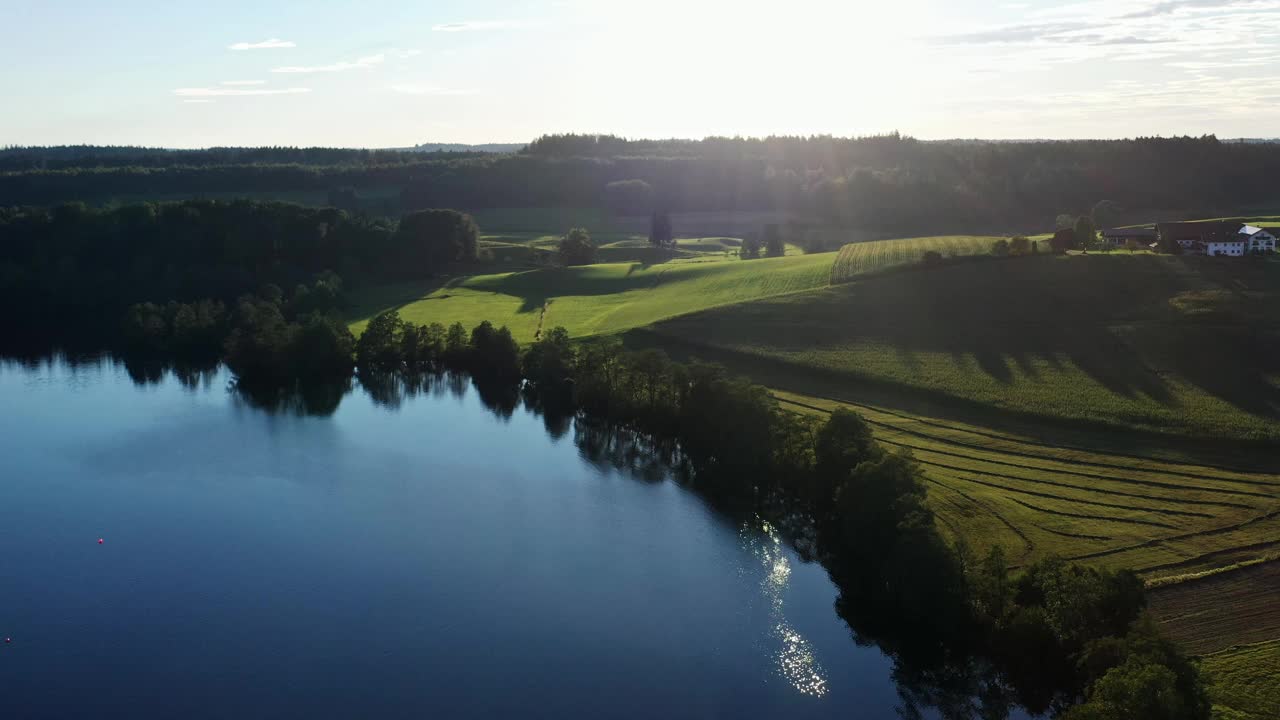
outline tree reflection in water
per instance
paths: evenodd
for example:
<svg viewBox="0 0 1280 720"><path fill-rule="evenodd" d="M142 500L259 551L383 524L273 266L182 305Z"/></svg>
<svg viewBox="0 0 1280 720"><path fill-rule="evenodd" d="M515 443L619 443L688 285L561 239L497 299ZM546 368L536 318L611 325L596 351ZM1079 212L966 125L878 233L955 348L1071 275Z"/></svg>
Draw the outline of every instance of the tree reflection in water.
<svg viewBox="0 0 1280 720"><path fill-rule="evenodd" d="M254 409L274 414L285 414L297 416L315 416L326 417L335 413L342 400L352 389L352 384L349 380L321 383L300 383L288 386L257 386L240 382L231 382L231 390L234 400Z"/></svg>
<svg viewBox="0 0 1280 720"><path fill-rule="evenodd" d="M961 617L969 617L963 600L944 590L926 562L910 562L911 568L883 567L871 558L835 558L820 548L832 546L792 503L756 489L769 487L764 478L738 477L699 480L689 458L682 454L678 443L584 415L541 398L516 383L483 383L458 373L360 373L359 384L377 406L395 411L411 399L428 395L464 397L470 383L486 409L506 421L521 407L542 418L547 432L555 440L571 434L580 457L598 468L616 470L649 484L673 480L703 498L729 522L735 523L746 546L760 562L762 588L769 599L777 671L798 691L821 697L833 682L815 658L808 641L789 624L781 602L793 562L783 543L795 546L802 561L819 558L839 592L834 609L849 628L855 644L879 647L893 662L892 677L901 699L900 716L908 718L939 716L948 720L994 719L1059 711L1076 699L1059 686L1060 673L1035 670L1035 658L1018 659L1015 667L986 645L982 634ZM335 383L256 386L231 380L227 385L235 403L267 413L306 416L331 416L355 384L350 380ZM138 385L154 385L170 374L187 389L210 389L220 376L219 366L153 363L124 359L127 375ZM16 360L29 368L56 361L74 372L99 368L111 359L100 356L84 358L22 356Z"/></svg>

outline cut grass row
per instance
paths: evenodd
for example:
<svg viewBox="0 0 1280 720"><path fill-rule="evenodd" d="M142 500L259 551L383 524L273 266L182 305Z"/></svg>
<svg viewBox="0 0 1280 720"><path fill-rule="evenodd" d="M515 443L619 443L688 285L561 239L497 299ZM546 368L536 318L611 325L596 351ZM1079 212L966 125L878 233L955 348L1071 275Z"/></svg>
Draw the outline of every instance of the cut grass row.
<svg viewBox="0 0 1280 720"><path fill-rule="evenodd" d="M993 243L1001 238L994 236L935 236L915 238L883 240L851 243L842 247L835 263L832 276L832 283L846 282L862 275L881 271L893 267L921 262L927 252L934 251L945 257L958 257L989 254Z"/></svg>
<svg viewBox="0 0 1280 720"><path fill-rule="evenodd" d="M850 406L870 422L879 440L889 447L909 450L924 469L942 529L978 548L999 544L1019 563L1052 554L1092 561L1106 566L1134 568L1156 578L1266 553L1280 528L1280 475L1227 469L1156 457L1113 455L1076 448L1053 448L1040 441L924 418L866 405ZM775 390L784 406L802 412L825 413L845 403Z"/></svg>
<svg viewBox="0 0 1280 720"><path fill-rule="evenodd" d="M1280 638L1280 601L1275 600L1280 591L1280 562L1273 561L1238 568L1222 573L1159 588L1151 594L1151 608L1164 626L1168 634L1193 653L1202 654L1216 652L1231 644L1244 644Z"/></svg>

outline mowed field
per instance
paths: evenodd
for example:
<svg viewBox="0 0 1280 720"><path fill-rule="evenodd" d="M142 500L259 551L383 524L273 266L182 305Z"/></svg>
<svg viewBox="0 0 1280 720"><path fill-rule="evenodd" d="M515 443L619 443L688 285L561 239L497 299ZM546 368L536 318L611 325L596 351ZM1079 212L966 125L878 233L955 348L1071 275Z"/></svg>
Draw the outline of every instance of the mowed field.
<svg viewBox="0 0 1280 720"><path fill-rule="evenodd" d="M867 241L847 244L840 250L833 269L832 283L845 282L866 274L921 261L927 252L934 251L945 257L958 257L989 254L993 243L1002 238L995 236L937 236L929 237Z"/></svg>
<svg viewBox="0 0 1280 720"><path fill-rule="evenodd" d="M602 264L570 268L549 268L463 277L441 286L407 285L382 288L360 295L350 317L353 332L360 333L370 317L385 309L397 308L403 318L420 324L461 322L469 328L485 320L510 327L518 342L531 342L541 328L565 326L574 337L620 332L698 310L823 287L828 284L834 253L746 261L732 260L677 261L650 265L638 262Z"/></svg>
<svg viewBox="0 0 1280 720"><path fill-rule="evenodd" d="M1270 472L1177 459L1167 454L1094 450L952 421L944 421L870 405L775 391L783 406L798 412L827 413L840 406L853 408L871 424L878 440L889 448L909 451L921 465L930 483L930 498L944 533L980 549L999 544L1013 563L1024 564L1051 554L1110 567L1135 569L1150 580L1175 580L1230 565L1274 557L1280 550L1280 468ZM1280 616L1274 629L1280 631Z"/></svg>
<svg viewBox="0 0 1280 720"><path fill-rule="evenodd" d="M1280 638L1280 555L1272 551L1254 563L1244 562L1219 572L1189 575L1184 581L1158 587L1152 595L1152 609L1163 620L1170 635L1190 651L1198 653L1212 653L1230 645L1260 642ZM1249 554L1256 554L1280 539L1274 535L1270 542L1264 541Z"/></svg>

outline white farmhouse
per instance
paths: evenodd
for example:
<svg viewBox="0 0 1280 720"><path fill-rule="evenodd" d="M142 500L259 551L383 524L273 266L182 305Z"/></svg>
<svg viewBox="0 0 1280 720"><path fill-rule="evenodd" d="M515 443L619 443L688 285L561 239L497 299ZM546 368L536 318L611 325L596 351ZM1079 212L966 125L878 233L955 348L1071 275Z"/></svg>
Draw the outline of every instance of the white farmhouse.
<svg viewBox="0 0 1280 720"><path fill-rule="evenodd" d="M1245 251L1251 253L1256 252L1263 253L1277 251L1277 234L1280 230L1275 228L1267 229L1247 225L1240 229L1239 235L1243 238L1245 245Z"/></svg>
<svg viewBox="0 0 1280 720"><path fill-rule="evenodd" d="M1223 238L1210 240L1204 242L1204 254L1210 256L1241 256L1245 254L1245 241L1238 236L1228 236Z"/></svg>
<svg viewBox="0 0 1280 720"><path fill-rule="evenodd" d="M1162 223L1157 225L1157 232L1161 240L1176 242L1188 253L1215 256L1239 257L1251 254L1271 253L1277 251L1277 239L1280 235L1280 229L1266 229L1231 221L1211 221L1205 222Z"/></svg>

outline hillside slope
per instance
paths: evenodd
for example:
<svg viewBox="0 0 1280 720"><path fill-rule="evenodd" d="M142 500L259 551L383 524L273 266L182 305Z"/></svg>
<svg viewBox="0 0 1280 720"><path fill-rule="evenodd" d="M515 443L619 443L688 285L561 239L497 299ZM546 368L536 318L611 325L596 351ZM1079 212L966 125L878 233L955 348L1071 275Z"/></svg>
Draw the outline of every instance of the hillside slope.
<svg viewBox="0 0 1280 720"><path fill-rule="evenodd" d="M404 319L419 323L460 321L469 328L487 319L497 325L508 325L519 342L533 341L539 329L564 325L574 337L625 331L683 314L733 303L824 287L828 283L835 253L745 261L731 260L681 262L647 265L636 262L535 270L464 277L441 288L427 285L380 289L377 293L360 298L351 318L353 332L360 333L368 319L381 310L397 308Z"/></svg>
<svg viewBox="0 0 1280 720"><path fill-rule="evenodd" d="M725 307L669 320L652 329L659 339L776 362L807 384L796 391L856 399L866 389L981 413L1048 419L1091 428L1111 426L1193 437L1276 442L1280 434L1280 262L1115 254L979 261L870 278L852 284Z"/></svg>

